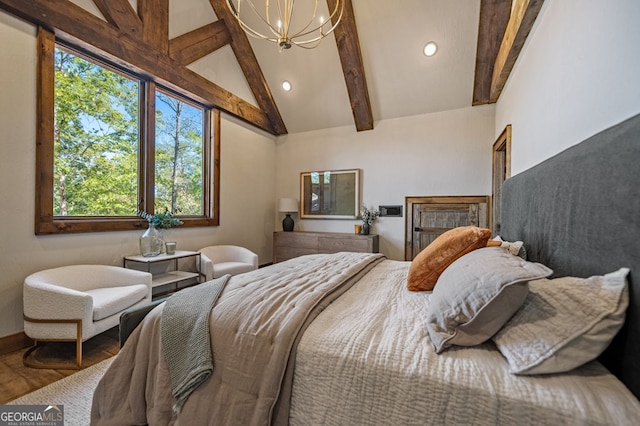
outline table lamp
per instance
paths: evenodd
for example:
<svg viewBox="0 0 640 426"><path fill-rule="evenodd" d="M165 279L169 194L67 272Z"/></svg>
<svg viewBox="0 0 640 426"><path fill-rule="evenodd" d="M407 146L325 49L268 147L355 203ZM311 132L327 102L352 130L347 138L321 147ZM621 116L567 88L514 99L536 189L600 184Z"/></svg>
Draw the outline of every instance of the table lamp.
<svg viewBox="0 0 640 426"><path fill-rule="evenodd" d="M283 230L288 232L293 231L294 227L294 221L291 217L291 213L298 212L298 203L296 199L288 198L280 198L278 204L278 211L286 213L286 216L282 222Z"/></svg>

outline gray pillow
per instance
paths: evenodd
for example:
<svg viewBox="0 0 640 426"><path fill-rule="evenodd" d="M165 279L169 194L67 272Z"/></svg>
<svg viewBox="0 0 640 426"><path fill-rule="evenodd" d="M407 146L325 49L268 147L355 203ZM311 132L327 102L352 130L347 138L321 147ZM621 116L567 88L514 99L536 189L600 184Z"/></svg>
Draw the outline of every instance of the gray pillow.
<svg viewBox="0 0 640 426"><path fill-rule="evenodd" d="M427 314L427 328L436 352L440 353L450 345L471 346L480 344L493 336L522 305L528 293L527 281L548 276L553 272L547 267L538 263L528 262L512 254L500 247L489 247L476 250L463 256L450 265L440 276L430 298Z"/></svg>
<svg viewBox="0 0 640 426"><path fill-rule="evenodd" d="M628 269L623 268L615 272L601 276L586 278L564 277L551 280L543 279L530 282L530 293L522 307L493 338L498 348L508 361L512 374L540 374L566 372L598 357L609 344L623 324L626 310L629 301L627 279Z"/></svg>

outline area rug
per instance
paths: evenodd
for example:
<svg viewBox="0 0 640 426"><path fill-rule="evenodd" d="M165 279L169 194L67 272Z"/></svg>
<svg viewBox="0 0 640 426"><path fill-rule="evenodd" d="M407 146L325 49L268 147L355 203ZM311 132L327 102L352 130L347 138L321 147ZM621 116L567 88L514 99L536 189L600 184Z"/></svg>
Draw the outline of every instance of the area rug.
<svg viewBox="0 0 640 426"><path fill-rule="evenodd" d="M113 361L112 357L64 378L26 395L7 403L9 405L63 405L65 425L70 426L87 426L90 422L90 415L93 393L99 381Z"/></svg>

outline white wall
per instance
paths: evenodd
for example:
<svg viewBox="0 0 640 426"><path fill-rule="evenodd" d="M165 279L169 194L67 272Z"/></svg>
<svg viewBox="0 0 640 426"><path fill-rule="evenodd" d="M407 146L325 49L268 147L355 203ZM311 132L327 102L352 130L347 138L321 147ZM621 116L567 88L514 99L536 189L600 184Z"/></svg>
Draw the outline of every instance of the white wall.
<svg viewBox="0 0 640 426"><path fill-rule="evenodd" d="M468 195L488 195L491 191L491 148L494 141L494 106L483 106L381 121L376 123L373 131L356 132L354 126L349 126L283 136L278 139L276 151L276 197L289 197L299 199L299 174L306 171L357 168L362 169L362 200L365 205L376 208L380 205L405 205L405 196ZM380 251L392 259L404 259L405 212L403 217L381 218L375 222L373 232L380 234ZM301 220L294 214L295 231L353 232L357 220ZM282 214L276 214L276 230L281 230Z"/></svg>
<svg viewBox="0 0 640 426"><path fill-rule="evenodd" d="M23 330L22 313L22 282L27 275L38 270L69 264L101 264L122 265L122 255L139 253L138 240L140 231L79 234L59 236L34 236L35 144L36 108L36 48L35 27L0 11L0 175L0 314L0 338ZM274 228L275 172L275 144L273 138L247 128L233 120L223 116L221 156L221 225L217 227L173 229L168 231L168 237L177 241L179 248L195 250L207 245L230 243L243 245L258 253L260 263L270 262L272 255L271 235Z"/></svg>
<svg viewBox="0 0 640 426"><path fill-rule="evenodd" d="M545 2L496 107L496 137L508 123L512 123L512 173L516 174L577 143L596 133L640 112L640 12L640 2L636 0L563 0Z"/></svg>

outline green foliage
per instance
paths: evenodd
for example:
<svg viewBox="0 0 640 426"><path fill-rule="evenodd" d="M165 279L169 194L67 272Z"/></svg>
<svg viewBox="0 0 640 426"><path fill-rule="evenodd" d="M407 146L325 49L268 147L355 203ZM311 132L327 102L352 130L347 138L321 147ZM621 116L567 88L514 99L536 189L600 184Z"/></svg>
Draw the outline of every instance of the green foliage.
<svg viewBox="0 0 640 426"><path fill-rule="evenodd" d="M56 54L55 89L54 196L54 214L68 216L126 216L137 203L138 136L138 83L114 72L98 66L67 52L57 49Z"/></svg>
<svg viewBox="0 0 640 426"><path fill-rule="evenodd" d="M167 210L165 212L156 214L150 214L144 211L139 210L135 213L140 217L146 219L149 223L160 229L167 229L178 226L183 224L182 221L175 217L173 213Z"/></svg>
<svg viewBox="0 0 640 426"><path fill-rule="evenodd" d="M137 80L88 61L62 49L56 49L55 60L54 195L54 216L128 216L139 203L139 152L141 148L140 101L141 83ZM155 181L155 205L167 205L172 212L180 210L189 215L203 215L203 145L204 111L165 93L157 92L156 100Z"/></svg>
<svg viewBox="0 0 640 426"><path fill-rule="evenodd" d="M380 216L380 212L375 209L369 210L365 205L360 212L360 217L364 224L372 225L375 220Z"/></svg>
<svg viewBox="0 0 640 426"><path fill-rule="evenodd" d="M156 204L171 206L171 210L175 210L179 204L182 213L193 215L202 215L203 177L203 128L204 124L203 111L174 97L161 92L156 92L156 125L155 176L156 180L155 191Z"/></svg>

